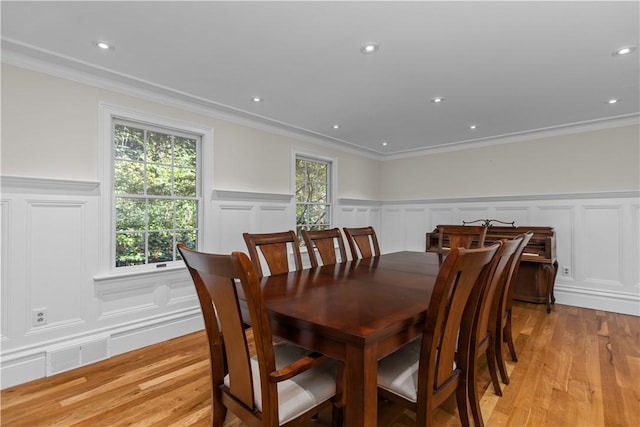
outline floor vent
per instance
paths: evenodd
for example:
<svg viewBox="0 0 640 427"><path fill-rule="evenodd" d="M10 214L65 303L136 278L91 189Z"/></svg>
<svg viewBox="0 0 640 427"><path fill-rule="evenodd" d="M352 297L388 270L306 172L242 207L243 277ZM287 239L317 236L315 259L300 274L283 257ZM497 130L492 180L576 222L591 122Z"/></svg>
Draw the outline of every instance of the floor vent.
<svg viewBox="0 0 640 427"><path fill-rule="evenodd" d="M47 351L47 376L70 370L108 358L108 338L104 337L96 340L90 341L77 345Z"/></svg>

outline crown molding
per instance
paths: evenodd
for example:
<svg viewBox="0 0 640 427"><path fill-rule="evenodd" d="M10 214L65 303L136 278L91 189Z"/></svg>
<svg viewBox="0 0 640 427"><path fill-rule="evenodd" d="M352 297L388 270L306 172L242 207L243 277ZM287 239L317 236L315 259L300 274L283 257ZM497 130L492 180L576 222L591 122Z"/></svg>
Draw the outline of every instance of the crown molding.
<svg viewBox="0 0 640 427"><path fill-rule="evenodd" d="M167 106L218 119L314 144L382 161L383 155L376 151L368 150L344 140L314 132L206 99L124 74L116 72L68 57L57 54L9 39L3 38L1 62L18 67L79 83L161 104Z"/></svg>
<svg viewBox="0 0 640 427"><path fill-rule="evenodd" d="M631 125L640 125L640 113L636 113L608 118L574 123L452 143L444 143L430 147L386 154L375 150L367 149L344 140L311 131L203 98L110 70L9 39L2 38L2 62L11 65L111 91L214 118L322 146L380 161L391 160L519 142L536 139Z"/></svg>
<svg viewBox="0 0 640 427"><path fill-rule="evenodd" d="M514 143L552 137L606 129L635 125L640 125L640 113L635 113L624 115L595 120L580 122L549 127L514 133L452 143L448 143L425 148L394 153L385 156L384 160L393 160L446 152L458 151L467 149Z"/></svg>

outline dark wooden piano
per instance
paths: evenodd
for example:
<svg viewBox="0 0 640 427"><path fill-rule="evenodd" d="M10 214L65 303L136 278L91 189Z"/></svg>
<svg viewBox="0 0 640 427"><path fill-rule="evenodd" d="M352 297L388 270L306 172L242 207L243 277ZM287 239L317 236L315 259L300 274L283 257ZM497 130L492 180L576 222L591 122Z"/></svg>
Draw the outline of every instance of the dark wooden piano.
<svg viewBox="0 0 640 427"><path fill-rule="evenodd" d="M520 234L532 231L534 235L524 250L517 275L513 299L534 303L544 303L547 307L547 312L550 312L551 306L555 301L554 292L554 286L558 268L556 256L556 241L554 228L539 226L496 226L488 225L485 241L485 245L500 239L511 239ZM433 231L426 233L426 251L438 252L438 241L440 232L437 226ZM448 248L448 242L445 235L443 245Z"/></svg>

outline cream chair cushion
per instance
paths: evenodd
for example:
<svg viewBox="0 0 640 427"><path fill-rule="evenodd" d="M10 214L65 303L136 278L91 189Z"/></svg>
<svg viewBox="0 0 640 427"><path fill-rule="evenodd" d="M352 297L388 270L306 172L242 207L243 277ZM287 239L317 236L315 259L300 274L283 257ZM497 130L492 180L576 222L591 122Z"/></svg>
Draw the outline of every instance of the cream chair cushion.
<svg viewBox="0 0 640 427"><path fill-rule="evenodd" d="M416 402L417 398L417 393L419 362L421 343L421 339L416 339L381 360L378 365L378 386L384 389L402 397L412 402Z"/></svg>
<svg viewBox="0 0 640 427"><path fill-rule="evenodd" d="M315 406L333 397L336 391L336 375L335 362L330 360L287 380L278 383L278 398L279 424L285 423ZM306 355L309 351L293 344L284 341L274 346L274 350L276 361L276 370L284 367ZM255 405L258 410L262 411L262 392L260 387L259 368L257 358L251 358L252 376ZM225 386L229 386L229 374L224 379Z"/></svg>
<svg viewBox="0 0 640 427"><path fill-rule="evenodd" d="M421 346L422 342L421 339L416 339L380 361L378 365L378 385L379 387L402 397L412 402L416 402L417 398L418 376ZM451 369L456 370L455 361Z"/></svg>

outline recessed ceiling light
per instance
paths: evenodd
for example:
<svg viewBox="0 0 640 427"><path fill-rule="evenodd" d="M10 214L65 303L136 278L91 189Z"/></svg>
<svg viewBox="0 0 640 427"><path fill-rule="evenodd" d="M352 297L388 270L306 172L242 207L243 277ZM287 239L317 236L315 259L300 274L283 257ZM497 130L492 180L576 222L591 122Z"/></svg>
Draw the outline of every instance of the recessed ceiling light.
<svg viewBox="0 0 640 427"><path fill-rule="evenodd" d="M340 125L339 124L335 124L331 127L334 129L339 129L340 127Z"/></svg>
<svg viewBox="0 0 640 427"><path fill-rule="evenodd" d="M477 125L475 124L471 124L469 127L469 129L474 130L478 129L477 128Z"/></svg>
<svg viewBox="0 0 640 427"><path fill-rule="evenodd" d="M99 48L103 50L113 50L114 48L114 47L103 41L97 41L93 43Z"/></svg>
<svg viewBox="0 0 640 427"><path fill-rule="evenodd" d="M442 97L435 97L431 99L431 102L434 103L440 103L444 102L444 98Z"/></svg>
<svg viewBox="0 0 640 427"><path fill-rule="evenodd" d="M616 104L619 100L620 99L613 98L606 101L608 102L606 103L611 104Z"/></svg>
<svg viewBox="0 0 640 427"><path fill-rule="evenodd" d="M388 142L386 141L382 141L381 144L383 146L387 146L388 144Z"/></svg>
<svg viewBox="0 0 640 427"><path fill-rule="evenodd" d="M378 46L376 43L367 43L360 48L361 52L365 54L369 54L377 52L379 47Z"/></svg>
<svg viewBox="0 0 640 427"><path fill-rule="evenodd" d="M616 56L622 56L627 55L635 51L636 47L634 46L627 46L619 49L612 53L614 54L611 55Z"/></svg>
<svg viewBox="0 0 640 427"><path fill-rule="evenodd" d="M263 99L259 97L254 97L253 96L252 101L258 103L263 101Z"/></svg>

